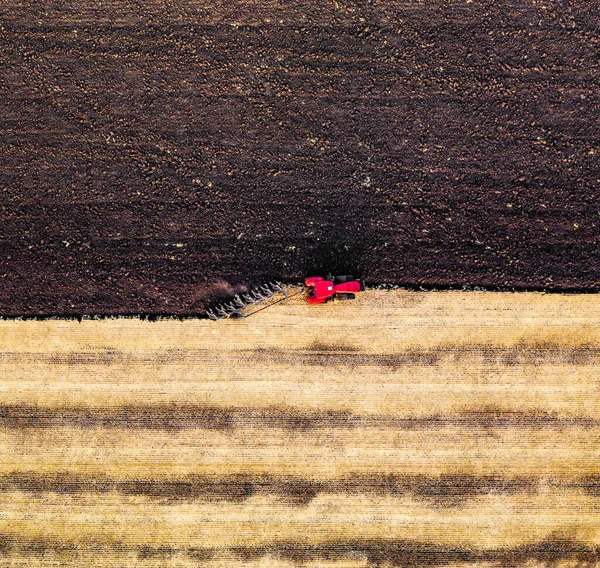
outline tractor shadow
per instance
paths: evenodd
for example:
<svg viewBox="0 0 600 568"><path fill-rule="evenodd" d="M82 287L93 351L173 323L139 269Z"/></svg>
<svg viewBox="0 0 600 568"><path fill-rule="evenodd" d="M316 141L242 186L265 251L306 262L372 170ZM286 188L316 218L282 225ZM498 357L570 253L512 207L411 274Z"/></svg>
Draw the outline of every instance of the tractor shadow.
<svg viewBox="0 0 600 568"><path fill-rule="evenodd" d="M363 276L364 266L363 260L366 249L364 242L338 240L319 241L310 251L308 257L304 260L303 272L306 276L317 275L324 276L329 273L335 274L345 274L352 275L356 278Z"/></svg>

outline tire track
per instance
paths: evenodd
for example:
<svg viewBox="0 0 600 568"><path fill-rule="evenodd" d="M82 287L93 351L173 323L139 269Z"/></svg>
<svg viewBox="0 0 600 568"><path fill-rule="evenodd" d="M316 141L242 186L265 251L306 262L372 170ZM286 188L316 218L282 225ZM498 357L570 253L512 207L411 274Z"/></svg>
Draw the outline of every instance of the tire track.
<svg viewBox="0 0 600 568"><path fill-rule="evenodd" d="M174 349L148 353L135 353L110 350L102 351L77 351L65 353L21 352L0 352L0 364L32 363L36 364L74 366L96 365L102 366L142 364L173 365L184 363L223 363L234 358L241 364L260 363L325 367L331 366L344 367L368 367L399 368L409 366L434 366L449 362L465 362L507 366L553 364L586 365L600 363L600 347L595 345L571 347L542 342L537 344L520 344L510 347L494 347L487 344L477 344L454 346L443 346L433 349L406 349L392 353L372 353L340 350L337 346L320 343L312 349L293 349L259 348L251 350L237 350L231 354L216 353L212 350Z"/></svg>

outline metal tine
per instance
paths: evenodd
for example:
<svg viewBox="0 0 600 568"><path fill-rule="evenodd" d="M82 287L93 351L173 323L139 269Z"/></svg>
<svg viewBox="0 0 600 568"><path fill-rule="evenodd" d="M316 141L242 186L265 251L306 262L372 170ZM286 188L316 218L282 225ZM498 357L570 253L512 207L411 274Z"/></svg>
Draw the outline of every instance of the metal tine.
<svg viewBox="0 0 600 568"><path fill-rule="evenodd" d="M267 299L266 297L259 292L255 291L254 290L253 294L256 298L257 300L259 299L263 299L261 300Z"/></svg>
<svg viewBox="0 0 600 568"><path fill-rule="evenodd" d="M228 304L224 304L224 305L228 312L235 311L237 310L237 307L232 303L226 303Z"/></svg>
<svg viewBox="0 0 600 568"><path fill-rule="evenodd" d="M221 319L216 315L215 315L210 309L206 311L207 316L212 320L216 320Z"/></svg>
<svg viewBox="0 0 600 568"><path fill-rule="evenodd" d="M237 295L234 299L235 305L238 307L243 307L246 305L244 301L238 296Z"/></svg>
<svg viewBox="0 0 600 568"><path fill-rule="evenodd" d="M217 313L218 314L222 316L222 317L226 317L228 315L226 311L223 309L219 307L216 307L215 310Z"/></svg>
<svg viewBox="0 0 600 568"><path fill-rule="evenodd" d="M278 281L276 281L277 290L283 293L285 299L289 298L288 297L288 293L286 288L284 284Z"/></svg>
<svg viewBox="0 0 600 568"><path fill-rule="evenodd" d="M262 285L264 286L260 286L261 291L265 292L264 293L272 295L273 293L267 285Z"/></svg>
<svg viewBox="0 0 600 568"><path fill-rule="evenodd" d="M249 304L254 302L254 300L250 294L243 294L243 299L247 302L245 303Z"/></svg>

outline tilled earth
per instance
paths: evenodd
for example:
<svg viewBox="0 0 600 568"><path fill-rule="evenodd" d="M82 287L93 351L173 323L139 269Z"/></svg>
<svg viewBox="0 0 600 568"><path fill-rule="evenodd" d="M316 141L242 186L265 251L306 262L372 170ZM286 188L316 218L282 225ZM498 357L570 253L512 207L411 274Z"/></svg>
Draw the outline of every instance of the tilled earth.
<svg viewBox="0 0 600 568"><path fill-rule="evenodd" d="M33 315L104 313L197 313L214 297L232 292L235 286L268 280L299 280L306 274L326 270L360 273L371 284L385 282L403 285L517 287L594 290L600 287L598 244L600 168L600 17L595 2L494 1L359 2L181 1L47 3L29 0L0 7L0 314Z"/></svg>

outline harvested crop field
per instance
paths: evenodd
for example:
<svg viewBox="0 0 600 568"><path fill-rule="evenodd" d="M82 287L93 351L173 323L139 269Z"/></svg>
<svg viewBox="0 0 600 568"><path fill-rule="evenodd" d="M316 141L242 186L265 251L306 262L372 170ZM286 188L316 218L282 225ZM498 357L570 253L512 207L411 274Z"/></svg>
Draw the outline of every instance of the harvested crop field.
<svg viewBox="0 0 600 568"><path fill-rule="evenodd" d="M353 301L312 307L295 298L247 320L150 322L133 319L90 321L0 321L0 564L14 566L342 567L449 566L589 566L598 564L600 539L600 393L597 370L600 359L600 303L595 296L524 293L369 291Z"/></svg>
<svg viewBox="0 0 600 568"><path fill-rule="evenodd" d="M320 2L255 0L211 2L184 0L42 2L28 0L0 5L0 314L7 315L114 313L198 313L222 285L277 279L294 281L322 269L364 275L369 283L597 289L600 278L597 250L598 238L600 43L598 3L590 1L342 1Z"/></svg>

